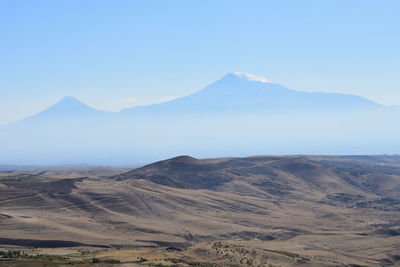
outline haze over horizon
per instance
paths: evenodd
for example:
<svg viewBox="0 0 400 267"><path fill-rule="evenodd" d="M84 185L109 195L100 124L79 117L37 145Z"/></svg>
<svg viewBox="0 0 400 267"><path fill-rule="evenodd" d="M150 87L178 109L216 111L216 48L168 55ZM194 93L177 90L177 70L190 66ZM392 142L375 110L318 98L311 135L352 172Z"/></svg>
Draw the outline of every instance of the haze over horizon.
<svg viewBox="0 0 400 267"><path fill-rule="evenodd" d="M244 4L238 1L203 1L199 2L177 1L153 1L149 2L121 1L111 4L107 1L1 1L0 6L0 25L2 32L0 74L0 125L17 121L47 108L65 96L73 96L93 108L108 111L117 111L127 107L160 102L192 94L226 74L235 71L243 71L256 74L293 89L304 91L319 91L359 95L384 105L400 105L398 82L400 55L399 51L400 5L399 1L323 1L249 1Z"/></svg>
<svg viewBox="0 0 400 267"><path fill-rule="evenodd" d="M224 76L195 93L158 104L139 106L124 109L119 112L108 112L97 110L72 97L67 97L37 114L15 123L0 127L0 146L2 150L0 160L1 164L46 165L80 164L84 163L92 165L138 165L180 155L189 155L200 158L234 156L239 157L255 155L320 154L396 154L400 149L398 138L400 127L395 122L400 113L400 107L388 107L356 95L293 90L259 76L235 72Z"/></svg>

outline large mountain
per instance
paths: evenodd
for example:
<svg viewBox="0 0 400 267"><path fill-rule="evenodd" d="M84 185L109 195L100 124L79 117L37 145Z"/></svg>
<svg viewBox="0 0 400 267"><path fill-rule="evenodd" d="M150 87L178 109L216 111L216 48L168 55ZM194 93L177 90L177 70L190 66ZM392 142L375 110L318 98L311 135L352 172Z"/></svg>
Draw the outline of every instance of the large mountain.
<svg viewBox="0 0 400 267"><path fill-rule="evenodd" d="M306 92L291 90L279 84L273 83L262 77L255 76L247 73L236 72L228 74L221 79L194 94L163 103L146 106L124 109L122 113L130 113L141 112L146 113L163 112L186 113L198 113L229 114L261 112L276 113L326 111L338 111L360 109L376 109L383 106L362 97L352 95L316 92Z"/></svg>
<svg viewBox="0 0 400 267"><path fill-rule="evenodd" d="M106 112L93 109L71 97L66 97L58 103L42 112L19 122L0 128L1 164L58 164L62 163L119 164L132 164L143 163L182 154L190 154L198 157L241 156L259 154L349 154L398 153L400 149L400 142L397 137L400 132L400 127L395 123L400 113L397 108L386 107L364 98L352 95L297 91L269 81L265 78L245 73L231 73L196 93L163 103L125 109L120 112Z"/></svg>

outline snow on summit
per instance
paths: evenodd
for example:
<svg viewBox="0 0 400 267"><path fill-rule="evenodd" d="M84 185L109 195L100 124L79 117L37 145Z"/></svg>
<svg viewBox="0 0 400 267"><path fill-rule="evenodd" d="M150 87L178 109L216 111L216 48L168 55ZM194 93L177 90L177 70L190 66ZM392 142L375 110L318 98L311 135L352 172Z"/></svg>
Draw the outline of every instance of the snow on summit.
<svg viewBox="0 0 400 267"><path fill-rule="evenodd" d="M234 72L233 74L238 77L242 79L246 79L250 81L256 81L266 83L271 83L271 81L266 78L262 76L259 76L251 74L244 72Z"/></svg>

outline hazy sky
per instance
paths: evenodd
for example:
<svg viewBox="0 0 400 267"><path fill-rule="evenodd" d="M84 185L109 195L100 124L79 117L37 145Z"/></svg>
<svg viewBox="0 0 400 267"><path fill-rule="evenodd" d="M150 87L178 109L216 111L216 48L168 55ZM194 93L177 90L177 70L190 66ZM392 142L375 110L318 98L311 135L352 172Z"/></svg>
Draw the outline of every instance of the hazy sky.
<svg viewBox="0 0 400 267"><path fill-rule="evenodd" d="M229 72L241 71L262 75L273 81L297 90L341 92L361 95L381 103L391 105L400 105L400 1L371 0L293 1L231 1L214 0L182 1L122 0L110 1L92 0L36 1L0 0L0 124L12 122L42 110L67 95L74 96L93 107L100 109L117 111L124 107L161 101L195 92Z"/></svg>

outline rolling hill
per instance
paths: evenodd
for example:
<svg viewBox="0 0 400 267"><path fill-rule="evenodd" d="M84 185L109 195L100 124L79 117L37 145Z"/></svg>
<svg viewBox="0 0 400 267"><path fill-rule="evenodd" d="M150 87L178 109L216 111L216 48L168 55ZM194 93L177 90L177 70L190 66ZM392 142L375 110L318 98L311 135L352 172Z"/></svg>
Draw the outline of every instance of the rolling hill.
<svg viewBox="0 0 400 267"><path fill-rule="evenodd" d="M262 156L242 158L220 158L199 160L188 156L181 156L148 165L106 178L84 178L65 179L29 174L12 174L0 177L0 201L1 205L0 224L0 245L22 245L42 247L101 247L130 249L147 247L161 258L175 257L176 261L210 261L222 264L241 264L239 260L245 258L252 262L248 265L272 263L290 266L307 263L316 266L333 266L340 264L371 266L394 264L398 261L400 197L398 193L400 189L399 156L344 157L302 156ZM139 255L135 249L132 255Z"/></svg>

